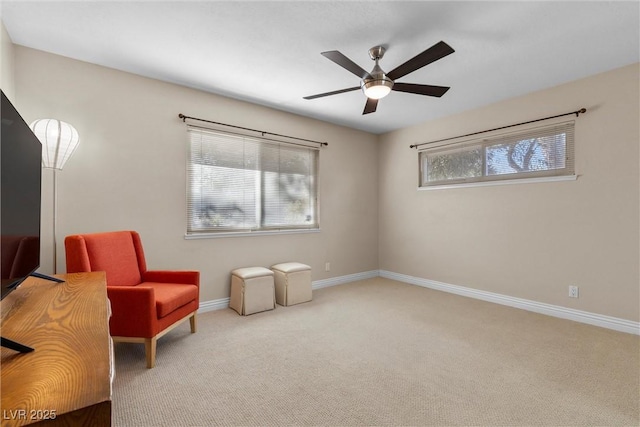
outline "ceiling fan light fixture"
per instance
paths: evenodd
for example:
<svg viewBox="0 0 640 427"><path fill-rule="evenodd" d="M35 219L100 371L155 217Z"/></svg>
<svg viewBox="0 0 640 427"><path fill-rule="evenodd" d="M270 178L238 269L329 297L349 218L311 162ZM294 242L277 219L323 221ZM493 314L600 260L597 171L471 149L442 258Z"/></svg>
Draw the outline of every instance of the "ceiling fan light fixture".
<svg viewBox="0 0 640 427"><path fill-rule="evenodd" d="M392 89L393 85L393 81L385 77L381 79L376 79L362 80L361 87L364 93L367 98L374 99L379 99L383 98L389 94Z"/></svg>

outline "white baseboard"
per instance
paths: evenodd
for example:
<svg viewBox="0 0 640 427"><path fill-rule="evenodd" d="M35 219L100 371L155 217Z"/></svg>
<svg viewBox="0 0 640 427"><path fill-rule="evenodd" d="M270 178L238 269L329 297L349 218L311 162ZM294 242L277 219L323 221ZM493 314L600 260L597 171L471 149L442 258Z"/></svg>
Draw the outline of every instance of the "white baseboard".
<svg viewBox="0 0 640 427"><path fill-rule="evenodd" d="M209 301L201 302L197 313L203 313L211 311L224 309L229 307L230 298L223 298L221 299L213 300Z"/></svg>
<svg viewBox="0 0 640 427"><path fill-rule="evenodd" d="M315 281L312 282L312 289L314 290L343 284L355 281L378 277L380 272L377 270L358 273ZM220 299L202 302L201 302L197 313L203 313L216 310L224 309L229 307L230 298L224 298Z"/></svg>
<svg viewBox="0 0 640 427"><path fill-rule="evenodd" d="M534 312L551 316L570 320L636 335L640 335L640 323L624 319L553 305L470 288L421 278L383 270L373 270L364 272L324 279L311 282L313 290L344 284L355 281L378 277L382 277L406 283L477 299ZM216 300L201 302L198 313L203 313L228 308L230 297Z"/></svg>
<svg viewBox="0 0 640 427"><path fill-rule="evenodd" d="M380 270L379 275L382 277L432 289L513 307L551 316L570 320L636 335L640 335L640 323L624 319L548 304L465 287L435 281L388 271Z"/></svg>
<svg viewBox="0 0 640 427"><path fill-rule="evenodd" d="M327 287L339 285L355 281L368 279L372 278L379 277L379 270L373 270L369 271L336 277L327 279L318 280L312 282L312 289L319 289Z"/></svg>

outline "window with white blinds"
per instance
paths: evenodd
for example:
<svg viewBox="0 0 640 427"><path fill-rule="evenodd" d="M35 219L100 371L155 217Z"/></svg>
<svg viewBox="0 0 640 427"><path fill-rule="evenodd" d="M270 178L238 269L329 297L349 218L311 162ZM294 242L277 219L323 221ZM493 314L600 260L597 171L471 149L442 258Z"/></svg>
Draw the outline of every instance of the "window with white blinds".
<svg viewBox="0 0 640 427"><path fill-rule="evenodd" d="M317 194L318 148L305 147L194 127L188 127L189 139L187 209L188 217L187 234L289 230L318 228L318 198Z"/></svg>
<svg viewBox="0 0 640 427"><path fill-rule="evenodd" d="M574 121L507 134L426 149L419 153L420 173L420 187L503 180L569 175L574 175Z"/></svg>

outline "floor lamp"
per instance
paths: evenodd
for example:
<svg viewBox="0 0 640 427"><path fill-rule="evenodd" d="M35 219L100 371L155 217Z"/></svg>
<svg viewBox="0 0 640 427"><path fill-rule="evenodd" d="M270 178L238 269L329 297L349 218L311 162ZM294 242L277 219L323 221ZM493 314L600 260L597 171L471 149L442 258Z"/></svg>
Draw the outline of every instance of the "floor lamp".
<svg viewBox="0 0 640 427"><path fill-rule="evenodd" d="M31 123L30 127L42 144L42 164L44 169L53 169L53 262L54 274L57 274L57 238L56 234L57 214L57 190L56 177L57 171L62 169L66 162L71 156L77 147L79 142L79 135L75 128L69 124L55 119L40 119Z"/></svg>

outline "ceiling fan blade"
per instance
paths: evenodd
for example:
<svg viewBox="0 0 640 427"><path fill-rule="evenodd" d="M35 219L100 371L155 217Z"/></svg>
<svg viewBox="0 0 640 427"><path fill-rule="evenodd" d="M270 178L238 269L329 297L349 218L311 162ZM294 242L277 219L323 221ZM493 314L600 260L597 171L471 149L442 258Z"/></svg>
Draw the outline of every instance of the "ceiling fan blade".
<svg viewBox="0 0 640 427"><path fill-rule="evenodd" d="M367 78L371 78L368 72L363 69L355 63L337 50L333 51L322 52L321 54L338 65L349 71L354 74L363 79Z"/></svg>
<svg viewBox="0 0 640 427"><path fill-rule="evenodd" d="M343 93L360 89L359 85L358 87L353 87L334 91L325 93L318 94L310 96L303 97L303 99L311 100L312 99L334 95Z"/></svg>
<svg viewBox="0 0 640 427"><path fill-rule="evenodd" d="M417 84L403 83L394 83L392 90L397 91L429 96L440 97L444 95L450 88L450 87Z"/></svg>
<svg viewBox="0 0 640 427"><path fill-rule="evenodd" d="M397 79L417 70L450 54L454 52L454 49L444 42L440 41L431 47L387 73L387 77L393 80Z"/></svg>
<svg viewBox="0 0 640 427"><path fill-rule="evenodd" d="M367 101L364 108L363 115L375 112L377 108L378 100L378 99L367 98Z"/></svg>

